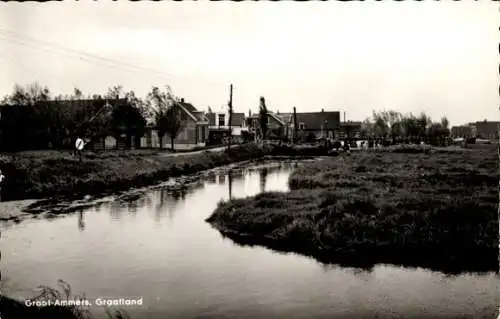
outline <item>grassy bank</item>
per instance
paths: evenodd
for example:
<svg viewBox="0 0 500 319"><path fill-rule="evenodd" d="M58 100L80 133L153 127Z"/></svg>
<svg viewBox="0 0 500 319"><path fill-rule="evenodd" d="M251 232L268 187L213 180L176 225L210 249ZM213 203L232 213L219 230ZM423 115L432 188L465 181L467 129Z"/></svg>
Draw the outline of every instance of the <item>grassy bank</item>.
<svg viewBox="0 0 500 319"><path fill-rule="evenodd" d="M177 156L165 156L165 153L153 150L123 151L84 154L82 163L68 152L51 151L25 152L0 156L0 169L7 178L2 188L2 200L53 197L78 198L87 195L98 195L111 193L128 189L132 187L144 187L172 177L190 174L220 166L242 161L256 160L267 155L276 156L284 155L291 156L315 156L325 151L320 148L310 147L300 147L290 148L278 146L265 146L261 148L252 144L241 146L234 146L231 151L211 152L207 151L195 154L184 154Z"/></svg>
<svg viewBox="0 0 500 319"><path fill-rule="evenodd" d="M287 193L266 193L253 197L220 204L208 221L224 234L241 244L259 244L283 251L292 251L312 256L321 261L361 267L370 267L376 263L389 263L424 267L451 273L463 271L495 271L498 266L498 221L497 216L498 194L498 159L495 151L460 151L411 154L398 152L361 152L346 156L331 158L299 167L291 176L289 182L291 191Z"/></svg>
<svg viewBox="0 0 500 319"><path fill-rule="evenodd" d="M28 307L24 304L18 301L5 296L0 296L0 313L4 319L24 318L29 319L50 319L54 318L67 319L78 319L82 318L77 315L72 309L68 308L51 306L43 307Z"/></svg>
<svg viewBox="0 0 500 319"><path fill-rule="evenodd" d="M23 302L6 296L0 295L0 315L2 319L15 319L19 318L28 319L95 319L87 306L79 305L62 306L55 304L67 301L86 300L85 296L76 296L72 294L70 285L60 279L57 289L45 286L40 286L41 294L33 298L28 298ZM121 319L130 318L125 310L111 309L107 308L102 315L109 319ZM36 305L37 301L41 305Z"/></svg>

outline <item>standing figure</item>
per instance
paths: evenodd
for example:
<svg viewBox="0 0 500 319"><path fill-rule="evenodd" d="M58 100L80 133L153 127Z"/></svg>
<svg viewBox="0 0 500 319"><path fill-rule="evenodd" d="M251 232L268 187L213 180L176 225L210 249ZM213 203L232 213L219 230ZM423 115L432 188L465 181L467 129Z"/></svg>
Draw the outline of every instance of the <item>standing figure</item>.
<svg viewBox="0 0 500 319"><path fill-rule="evenodd" d="M0 201L2 201L2 189L3 183L5 179L5 176L3 174L1 170L0 171Z"/></svg>
<svg viewBox="0 0 500 319"><path fill-rule="evenodd" d="M84 140L78 137L75 143L76 154L79 156L80 163L82 160L82 151L84 147L85 143Z"/></svg>

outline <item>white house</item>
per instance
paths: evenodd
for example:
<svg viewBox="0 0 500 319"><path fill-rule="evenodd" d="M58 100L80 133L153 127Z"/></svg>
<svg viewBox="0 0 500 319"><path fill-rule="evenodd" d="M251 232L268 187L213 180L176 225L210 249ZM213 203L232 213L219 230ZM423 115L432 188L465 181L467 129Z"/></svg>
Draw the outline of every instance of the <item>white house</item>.
<svg viewBox="0 0 500 319"><path fill-rule="evenodd" d="M243 131L248 131L248 127L247 127L244 113L232 113L231 125L229 125L229 114L226 110L221 112L211 112L206 114L209 120L209 124L208 131L227 131L230 127L232 130L232 136L240 137Z"/></svg>

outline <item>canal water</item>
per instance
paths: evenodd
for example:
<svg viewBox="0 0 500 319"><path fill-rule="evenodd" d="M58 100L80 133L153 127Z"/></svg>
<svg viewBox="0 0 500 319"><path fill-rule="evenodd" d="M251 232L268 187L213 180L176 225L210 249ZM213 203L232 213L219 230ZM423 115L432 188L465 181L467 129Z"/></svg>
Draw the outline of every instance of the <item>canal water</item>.
<svg viewBox="0 0 500 319"><path fill-rule="evenodd" d="M422 269L410 269L387 265L379 265L369 271L323 265L310 258L291 253L286 254L259 247L242 247L223 237L206 222L220 200L253 195L263 191L286 191L288 176L297 163L282 163L263 167L256 167L233 171L230 177L225 170L212 173L184 193L170 193L163 189L152 190L131 201L106 203L72 215L49 219L25 221L19 224L1 224L2 238L0 244L1 253L2 293L22 299L36 294L38 284L56 287L58 278L68 282L75 294L84 294L91 303L97 298L143 298L143 306L120 306L133 318L420 318L495 318L500 300L499 279L495 273L451 276ZM105 317L102 307L93 305L92 310L99 317Z"/></svg>

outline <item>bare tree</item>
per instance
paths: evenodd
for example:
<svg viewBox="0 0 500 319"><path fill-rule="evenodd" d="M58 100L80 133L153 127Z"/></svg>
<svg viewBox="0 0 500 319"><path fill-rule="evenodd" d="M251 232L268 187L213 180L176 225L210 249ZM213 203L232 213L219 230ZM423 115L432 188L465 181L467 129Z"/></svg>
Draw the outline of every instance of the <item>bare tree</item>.
<svg viewBox="0 0 500 319"><path fill-rule="evenodd" d="M81 90L75 87L74 90L73 95L75 99L81 99L83 95Z"/></svg>
<svg viewBox="0 0 500 319"><path fill-rule="evenodd" d="M228 105L228 111L229 115L228 122L228 146L227 148L228 152L231 148L232 138L232 125L233 109L232 100L233 90L233 86L231 83L230 88L230 99Z"/></svg>
<svg viewBox="0 0 500 319"><path fill-rule="evenodd" d="M259 127L262 140L264 139L267 133L268 129L268 115L269 117L268 111L264 97L260 97L259 114Z"/></svg>
<svg viewBox="0 0 500 319"><path fill-rule="evenodd" d="M11 95L7 95L2 99L2 104L25 105L34 105L38 102L42 102L49 101L51 97L50 92L47 86L43 87L37 82L32 83L24 87L18 84L14 85L13 93Z"/></svg>
<svg viewBox="0 0 500 319"><path fill-rule="evenodd" d="M166 127L168 124L167 118L168 100L166 93L161 91L158 87L153 87L151 92L147 93L147 101L149 108L154 114L154 120L156 127L160 144L160 148L163 148L163 138L167 130Z"/></svg>
<svg viewBox="0 0 500 319"><path fill-rule="evenodd" d="M171 148L174 149L174 141L182 129L183 125L181 117L181 107L177 98L173 94L168 86L166 88L166 92L162 92L158 87L153 87L151 92L148 95L148 101L149 105L153 110L161 147L163 147L163 137L166 133L170 136L171 142Z"/></svg>
<svg viewBox="0 0 500 319"><path fill-rule="evenodd" d="M176 102L167 108L165 119L165 127L166 131L169 135L171 140L171 149L174 150L174 141L175 139L181 131L183 127L183 123L181 117L181 113L182 111L180 105Z"/></svg>

